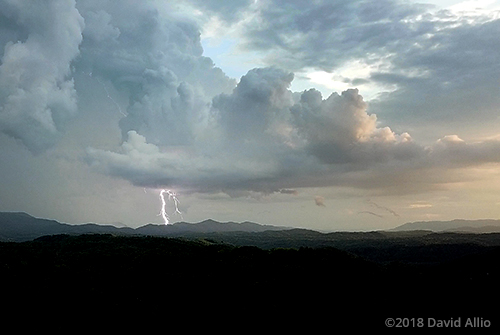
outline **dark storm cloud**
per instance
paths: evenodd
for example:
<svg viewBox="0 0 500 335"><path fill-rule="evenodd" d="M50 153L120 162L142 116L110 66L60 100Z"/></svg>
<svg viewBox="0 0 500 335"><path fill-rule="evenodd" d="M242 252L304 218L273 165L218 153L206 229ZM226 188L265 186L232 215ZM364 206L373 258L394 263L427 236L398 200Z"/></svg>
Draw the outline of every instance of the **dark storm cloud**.
<svg viewBox="0 0 500 335"><path fill-rule="evenodd" d="M41 152L53 145L60 137L66 123L77 112L76 95L70 69L71 62L79 55L79 46L82 40L83 20L76 8L74 1L51 1L47 2L17 1L0 1L1 38L0 87L0 130L24 143L28 149L35 153Z"/></svg>
<svg viewBox="0 0 500 335"><path fill-rule="evenodd" d="M392 120L399 130L412 124L422 126L430 120L451 120L478 122L477 114L483 119L492 120L497 117L500 98L496 90L500 83L500 55L495 48L500 42L500 19L485 15L459 16L449 11L436 9L431 6L392 0L378 1L317 1L313 2L270 0L261 2L252 20L248 21L242 31L243 45L250 50L259 49L265 56L268 64L279 64L293 71L303 71L307 69L322 70L335 73L342 66L355 59L374 68L370 77L356 79L355 85L363 85L368 81L391 87L388 94L382 95L370 105L371 111Z"/></svg>
<svg viewBox="0 0 500 335"><path fill-rule="evenodd" d="M152 187L169 186L193 192L225 192L231 195L243 195L242 191L253 191L266 193L279 192L283 189L340 185L368 189L380 189L403 188L407 191L427 190L450 179L442 171L455 167L471 166L479 163L499 161L500 155L500 141L491 141L465 145L466 149L457 148L463 142L456 136L448 136L427 147L414 142L408 133L396 134L388 127L379 128L376 115L367 113L367 105L357 90L348 90L339 95L335 93L326 99L316 90L303 91L297 98L287 89L293 77L289 72L273 68L253 69L242 78L231 94L222 94L214 98L211 111L212 121L203 129L199 129L192 146L187 149L160 147L148 142L147 138L134 131L128 132L128 137L118 152L89 148L88 153L89 162L97 168L111 175L129 180L136 185ZM478 155L484 159L478 162L472 158ZM434 180L423 171L433 172Z"/></svg>
<svg viewBox="0 0 500 335"><path fill-rule="evenodd" d="M78 80L87 79L87 88L93 80L106 91L101 98L125 109L117 126L123 141L118 145L101 146L92 144L86 151L85 163L103 173L142 187L175 187L189 192L224 193L237 197L248 192L295 194L297 188L339 186L407 192L427 190L452 179L449 169L500 161L500 142L496 140L468 143L453 134L425 147L408 134L383 126L358 89L350 89L324 97L315 89L298 92L290 92L294 69L315 68L333 69L350 59L362 58L366 62L383 60L388 62L369 78L354 78L357 84L367 80L397 85L398 89L373 105L379 109L385 104L400 103L403 115L412 109L407 106L422 99L425 90L441 92L436 87L445 83L465 90L482 72L486 83L494 84L495 66L486 74L488 64L497 61L497 54L481 58L496 40L497 21L453 24L427 17L423 7L392 1L376 2L287 1L237 2L227 8L211 2L202 5L205 10L225 16L240 9L252 7L258 11L240 26L246 45L268 51L268 59L285 68L271 67L252 69L236 83L203 54L199 25L173 3L123 1L118 7L116 1L52 0L47 7L28 6L28 1L2 2L1 13L7 20L1 23L2 61L0 68L0 125L3 132L22 141L34 153L52 146L61 135L65 121L94 98L77 92ZM447 62L448 53L458 52L461 46L467 49L473 63L463 75ZM457 31L464 33L466 42L475 40L476 55L458 39ZM480 101L486 93L486 86L472 91ZM458 57L455 65L460 66L468 57ZM393 105L380 113L389 115ZM88 129L89 138L98 130ZM92 100L97 109L104 104ZM391 119L383 120L392 126Z"/></svg>
<svg viewBox="0 0 500 335"><path fill-rule="evenodd" d="M422 38L413 46L398 52L398 57L393 60L393 67L388 71L372 73L371 80L398 85L397 90L385 96L373 105L373 111L384 111L385 114L400 118L403 122L409 119L418 119L425 120L432 119L461 121L469 119L474 122L479 117L483 120L495 119L500 101L499 95L494 93L495 88L500 86L500 56L494 47L500 43L500 19L487 22L462 23L458 26L434 32L429 38ZM419 74L412 74L411 69L416 70ZM470 118L473 113L474 119Z"/></svg>
<svg viewBox="0 0 500 335"><path fill-rule="evenodd" d="M88 1L79 1L78 7L87 23L81 48L82 55L77 66L84 71L109 82L119 91L128 95L129 99L126 117L119 122L124 139L129 131L134 130L147 137L150 142L161 145L183 145L192 143L197 128L207 121L208 105L212 96L231 90L234 86L235 82L227 77L209 58L203 57L199 28L193 21L176 13L173 4L165 3L162 12L152 3L125 2L118 6L112 2L99 3Z"/></svg>
<svg viewBox="0 0 500 335"><path fill-rule="evenodd" d="M150 186L173 185L202 192L213 192L237 190L255 190L268 193L290 188L281 179L289 170L288 165L299 164L298 157L294 157L290 147L294 140L289 123L289 108L293 103L291 92L287 89L293 77L293 74L274 68L252 70L243 78L231 94L221 94L214 97L208 122L197 128L190 146L162 150L156 145L150 142L148 134L145 136L137 131L129 131L120 151L115 153L96 149L88 149L90 163L102 168L108 173L127 179L140 186ZM159 120L158 127L168 127L167 121Z"/></svg>
<svg viewBox="0 0 500 335"><path fill-rule="evenodd" d="M286 73L276 68L268 68L266 69L254 69L248 72L241 80L231 95L224 94L217 96L213 101L213 108L216 112L216 117L219 123L228 134L229 137L239 140L246 138L254 138L257 133L263 133L282 119L286 121L288 111L287 109L292 103L292 94L288 89L293 79L293 73Z"/></svg>
<svg viewBox="0 0 500 335"><path fill-rule="evenodd" d="M269 52L269 63L281 63L293 70L299 70L308 67L330 70L341 64L352 57L361 57L369 53L379 54L381 48L392 48L417 36L433 30L434 25L430 23L409 25L404 20L413 18L420 14L425 13L426 6L404 3L397 1L379 1L375 2L359 1L320 1L310 2L298 0L294 1L275 0L273 1L263 1L254 20L250 21L247 25L244 35L247 39L245 44L248 49L258 49Z"/></svg>

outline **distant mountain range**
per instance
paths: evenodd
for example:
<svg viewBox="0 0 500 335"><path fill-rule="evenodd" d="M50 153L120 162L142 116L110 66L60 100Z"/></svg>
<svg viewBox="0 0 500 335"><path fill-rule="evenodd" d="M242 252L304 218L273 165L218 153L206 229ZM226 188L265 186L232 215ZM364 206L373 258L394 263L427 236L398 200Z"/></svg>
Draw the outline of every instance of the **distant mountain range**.
<svg viewBox="0 0 500 335"><path fill-rule="evenodd" d="M394 231L405 231L426 230L436 232L455 232L478 233L485 233L500 232L500 220L487 219L479 220L471 220L458 219L450 221L423 221L406 223L391 230Z"/></svg>
<svg viewBox="0 0 500 335"><path fill-rule="evenodd" d="M26 213L20 212L0 212L0 241L12 241L16 242L32 240L39 237L47 235L68 234L74 235L95 233L106 234L141 235L164 236L173 236L187 234L215 233L230 232L261 232L271 230L271 231L292 229L288 227L281 227L269 225L265 225L249 222L235 223L237 222L218 222L210 219L197 223L191 223L181 222L168 225L148 224L135 229L127 227L118 227L111 225L102 225L91 223L74 225L63 223L53 220L36 218Z"/></svg>
<svg viewBox="0 0 500 335"><path fill-rule="evenodd" d="M117 227L113 225L103 225L92 223L73 225L47 219L36 218L26 213L20 212L0 212L0 241L6 241L19 242L32 240L42 236L64 234L74 235L87 234L140 235L153 236L178 236L205 237L232 243L240 244L247 240L246 244L266 245L266 238L270 238L275 245L276 239L287 241L283 246L288 245L291 240L298 241L304 245L315 244L322 244L329 245L338 240L346 241L362 239L382 239L396 236L400 237L411 236L440 232L483 233L489 233L500 232L500 220L466 220L409 222L388 231L368 232L347 232L325 233L312 230L259 224L251 222L218 222L210 219L197 223L191 223L181 222L168 225L158 224L148 224L137 228L123 227Z"/></svg>

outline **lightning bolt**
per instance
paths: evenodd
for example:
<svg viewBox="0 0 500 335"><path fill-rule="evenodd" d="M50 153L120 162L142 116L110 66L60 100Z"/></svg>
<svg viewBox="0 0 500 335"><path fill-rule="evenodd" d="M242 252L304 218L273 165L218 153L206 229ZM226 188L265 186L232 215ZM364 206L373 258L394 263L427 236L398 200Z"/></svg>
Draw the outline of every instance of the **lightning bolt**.
<svg viewBox="0 0 500 335"><path fill-rule="evenodd" d="M127 115L127 114L123 112L120 106L111 96L106 86L98 77L94 77L92 76L92 72L90 72L89 75L91 78L95 78L97 81L103 88L106 94L108 99L109 99L114 103L117 108L118 112L122 115L126 117Z"/></svg>
<svg viewBox="0 0 500 335"><path fill-rule="evenodd" d="M175 214L179 214L182 219L182 213L179 209L178 207L179 201L174 191L162 189L160 192L159 196L162 204L161 209L159 214L163 219L166 225L170 224L169 218L170 218L166 210L166 204L167 202L165 198L165 194L169 195L168 196L168 200L173 202L175 209Z"/></svg>

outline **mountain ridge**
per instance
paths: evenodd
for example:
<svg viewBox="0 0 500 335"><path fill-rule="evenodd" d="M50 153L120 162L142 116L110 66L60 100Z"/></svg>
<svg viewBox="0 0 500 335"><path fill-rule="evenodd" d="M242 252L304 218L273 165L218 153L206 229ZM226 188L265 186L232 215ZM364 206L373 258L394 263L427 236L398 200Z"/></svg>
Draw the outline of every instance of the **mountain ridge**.
<svg viewBox="0 0 500 335"><path fill-rule="evenodd" d="M65 234L73 235L88 234L107 234L136 236L193 237L203 238L208 237L218 239L225 234L223 240L233 240L236 236L241 240L248 239L248 243L263 243L268 238L274 241L278 238L283 241L296 240L302 240L304 245L323 243L330 244L334 241L381 240L388 238L396 238L423 236L430 234L441 234L446 233L457 234L461 233L477 235L487 233L500 233L500 220L489 219L479 220L469 220L459 219L448 221L420 221L406 223L392 229L367 232L350 232L346 231L334 232L322 232L315 230L259 224L247 221L243 222L219 222L212 219L207 219L197 223L179 222L169 225L150 223L136 228L122 227L92 223L78 224L68 224L49 219L37 218L25 212L0 212L0 241L22 242L36 239L43 236ZM260 236L250 236L257 232Z"/></svg>
<svg viewBox="0 0 500 335"><path fill-rule="evenodd" d="M402 231L425 230L436 232L464 232L473 233L500 232L500 220L494 219L479 219L475 220L457 219L446 221L421 221L409 222L401 225L387 231Z"/></svg>
<svg viewBox="0 0 500 335"><path fill-rule="evenodd" d="M188 233L210 233L233 232L239 231L244 232L260 232L268 230L282 230L291 229L291 227L282 227L255 223L246 221L241 223L233 222L219 222L212 219L208 219L197 223L180 222L167 225L150 223L137 228L123 227L118 227L111 225L103 225L94 223L74 224L63 223L53 220L34 217L27 213L23 212L0 212L0 241L8 241L19 242L32 240L46 235L69 234L89 234L93 233L100 234L141 235L166 236L176 236Z"/></svg>

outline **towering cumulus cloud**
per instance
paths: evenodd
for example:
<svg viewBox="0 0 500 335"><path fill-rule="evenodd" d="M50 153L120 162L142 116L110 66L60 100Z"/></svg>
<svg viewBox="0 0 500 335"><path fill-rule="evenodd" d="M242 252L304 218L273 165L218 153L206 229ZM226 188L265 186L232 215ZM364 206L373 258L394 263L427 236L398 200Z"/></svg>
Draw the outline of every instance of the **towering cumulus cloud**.
<svg viewBox="0 0 500 335"><path fill-rule="evenodd" d="M125 139L129 131L136 131L147 138L149 142L159 145L184 145L192 143L197 129L207 123L208 111L208 103L213 95L232 90L235 81L227 78L221 70L215 67L209 58L203 57L199 30L196 24L180 14L173 8L174 4L165 3L162 7L155 6L155 2L143 2L125 1L119 5L111 1L100 2L80 1L78 7L87 24L84 33L84 40L81 46L82 54L79 67L93 76L110 83L118 90L128 96L127 116L119 122Z"/></svg>
<svg viewBox="0 0 500 335"><path fill-rule="evenodd" d="M97 140L81 154L89 165L104 173L142 187L173 187L189 192L241 194L248 191L270 193L307 187L323 187L337 185L365 188L407 188L408 180L420 188L419 177L432 168L435 176L449 168L500 161L500 145L496 139L469 144L453 134L425 146L415 140L400 126L384 127L356 87L323 96L316 88L293 93L294 70L302 75L305 68L330 70L356 60L373 70L362 78L343 78L350 82L397 82L393 89L368 103L378 109L405 92L411 83L395 77L404 75L416 82L437 71L435 59L414 56L432 53L455 43L454 26L443 20L440 24L449 30L439 29L438 22L423 16L427 9L390 0L374 5L364 1L342 2L317 1L312 4L296 1L237 1L224 8L216 1L94 1L90 0L12 1L2 0L1 4L0 128L4 133L20 140L35 154L55 144L63 132L65 123L79 111L100 120L109 120L102 106L111 99L120 111L111 121L121 133L121 142L103 147ZM239 29L243 45L262 52L270 66L251 69L237 81L226 76L203 52L200 35L204 25L216 22ZM463 28L476 35L477 27L462 23ZM105 91L99 100L86 91L98 92L101 88ZM497 21L487 21L484 27L497 28ZM402 103L398 116L407 113ZM244 11L248 18L232 15ZM419 90L427 89L427 85L419 84ZM212 17L206 20L200 12Z"/></svg>
<svg viewBox="0 0 500 335"><path fill-rule="evenodd" d="M341 95L334 93L327 99L323 99L319 91L311 90L300 93L294 93L288 90L294 74L275 68L262 68L249 71L240 81L231 94L221 94L213 98L210 113L210 122L198 129L189 146L165 146L161 149L144 136L135 131L130 131L119 152L111 152L92 148L88 150L90 162L110 174L127 179L140 186L166 185L201 192L248 190L263 192L275 192L297 186L331 185L337 183L339 175L352 169L368 169L377 163L386 164L396 160L408 160L423 153L423 149L414 143L408 134L397 135L387 127L379 129L376 116L367 114L366 104L356 90L345 91Z"/></svg>
<svg viewBox="0 0 500 335"><path fill-rule="evenodd" d="M22 141L32 152L38 153L50 147L59 137L66 121L76 113L76 94L71 74L70 63L78 56L84 22L76 8L74 1L62 0L37 1L21 0L11 1L3 0L0 4L0 17L2 33L0 39L0 52L2 56L0 66L0 129L7 134Z"/></svg>
<svg viewBox="0 0 500 335"><path fill-rule="evenodd" d="M292 93L287 89L293 77L291 73L273 68L251 70L230 94L223 93L215 96L207 113L207 122L192 131L192 141L183 144L163 142L162 150L148 135L136 130L129 131L119 153L108 152L89 148L89 157L93 164L100 166L109 173L130 179L136 184L143 186L161 185L188 188L198 191L214 191L238 189L256 189L260 190L283 171L288 147L284 142L289 138L289 107L293 104ZM166 120L158 126L168 130L170 121ZM142 176L139 181L132 176ZM137 162L147 162L144 166ZM190 112L184 109L181 113Z"/></svg>
<svg viewBox="0 0 500 335"><path fill-rule="evenodd" d="M410 155L414 145L408 133L396 134L388 127L378 128L376 115L366 113L367 105L356 88L345 91L340 94L334 93L324 101L318 91L312 89L302 93L299 103L291 108L299 134L303 135L307 141L306 150L325 163L369 163L382 159L387 160L389 155L398 157L398 151L407 151Z"/></svg>

